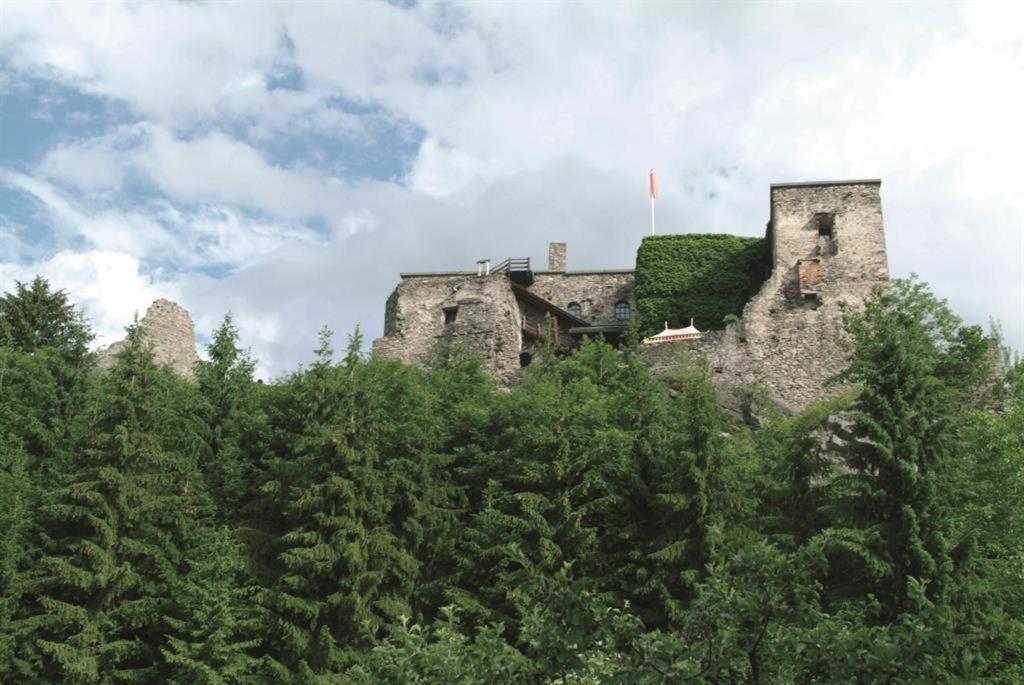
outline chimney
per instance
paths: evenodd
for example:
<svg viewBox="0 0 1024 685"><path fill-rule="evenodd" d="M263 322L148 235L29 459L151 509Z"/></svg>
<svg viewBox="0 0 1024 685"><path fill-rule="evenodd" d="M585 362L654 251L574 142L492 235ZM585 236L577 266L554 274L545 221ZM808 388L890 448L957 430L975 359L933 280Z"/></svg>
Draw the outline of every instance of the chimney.
<svg viewBox="0 0 1024 685"><path fill-rule="evenodd" d="M566 271L566 243L562 242L553 242L549 244L548 261L548 269L551 271Z"/></svg>

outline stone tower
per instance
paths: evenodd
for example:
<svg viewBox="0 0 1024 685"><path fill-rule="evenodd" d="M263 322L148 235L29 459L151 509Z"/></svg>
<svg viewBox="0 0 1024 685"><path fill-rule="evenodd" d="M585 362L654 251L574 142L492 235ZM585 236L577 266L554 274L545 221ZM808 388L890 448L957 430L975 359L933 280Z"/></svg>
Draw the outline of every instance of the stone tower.
<svg viewBox="0 0 1024 685"><path fill-rule="evenodd" d="M713 381L726 396L744 386L758 385L767 389L772 400L783 410L796 411L841 389L829 382L848 365L848 352L843 346L842 302L857 308L876 287L886 285L889 278L878 180L772 184L770 191L771 206L767 234L772 250L773 270L757 294L744 307L742 320L706 337L695 351L708 359Z"/></svg>
<svg viewBox="0 0 1024 685"><path fill-rule="evenodd" d="M774 271L798 268L800 264L818 259L822 269L829 271L833 283L842 282L847 289L859 282L877 282L889 279L881 208L879 180L772 184L771 189L771 217L769 227Z"/></svg>
<svg viewBox="0 0 1024 685"><path fill-rule="evenodd" d="M155 363L169 366L178 375L188 378L194 377L194 368L199 360L196 350L194 324L187 310L174 302L164 299L158 299L151 304L140 324L145 333L145 340L152 346ZM114 363L115 356L126 342L122 340L112 344L98 353L98 363L101 368L110 368Z"/></svg>

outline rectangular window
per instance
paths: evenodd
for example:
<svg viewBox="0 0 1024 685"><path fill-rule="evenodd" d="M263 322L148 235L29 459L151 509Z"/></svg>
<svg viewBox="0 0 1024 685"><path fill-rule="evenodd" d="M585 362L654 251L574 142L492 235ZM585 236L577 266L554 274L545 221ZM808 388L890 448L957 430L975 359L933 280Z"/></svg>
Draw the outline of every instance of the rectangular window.
<svg viewBox="0 0 1024 685"><path fill-rule="evenodd" d="M456 322L458 307L450 307L444 309L444 325L450 325Z"/></svg>
<svg viewBox="0 0 1024 685"><path fill-rule="evenodd" d="M819 238L825 240L833 240L834 224L834 214L827 214L824 213L816 215L816 221Z"/></svg>

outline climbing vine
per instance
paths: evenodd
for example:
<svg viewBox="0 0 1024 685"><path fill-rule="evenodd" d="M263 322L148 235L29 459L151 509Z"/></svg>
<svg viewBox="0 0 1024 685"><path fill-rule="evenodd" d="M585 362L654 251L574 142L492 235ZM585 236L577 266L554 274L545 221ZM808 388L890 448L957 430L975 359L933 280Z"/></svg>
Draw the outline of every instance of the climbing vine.
<svg viewBox="0 0 1024 685"><path fill-rule="evenodd" d="M652 235L644 239L637 253L635 291L641 327L645 335L659 331L667 320L669 326L687 325L692 317L696 326L702 330L722 329L728 316L740 316L744 305L758 290L770 271L769 243L766 239L717 234Z"/></svg>

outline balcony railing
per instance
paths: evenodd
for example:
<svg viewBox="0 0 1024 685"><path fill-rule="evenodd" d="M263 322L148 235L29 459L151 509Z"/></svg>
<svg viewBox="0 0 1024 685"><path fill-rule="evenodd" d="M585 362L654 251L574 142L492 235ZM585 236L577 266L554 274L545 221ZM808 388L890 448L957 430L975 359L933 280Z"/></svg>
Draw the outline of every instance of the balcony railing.
<svg viewBox="0 0 1024 685"><path fill-rule="evenodd" d="M529 257L523 258L509 258L503 261L489 271L492 273L503 273L507 274L510 280L521 285L526 286L532 285L534 279Z"/></svg>

